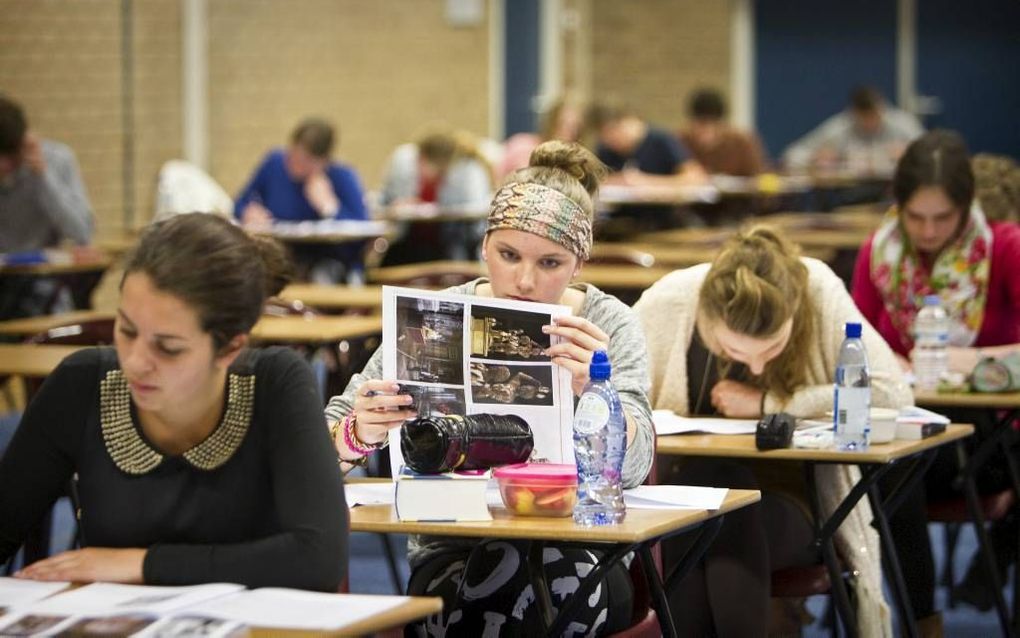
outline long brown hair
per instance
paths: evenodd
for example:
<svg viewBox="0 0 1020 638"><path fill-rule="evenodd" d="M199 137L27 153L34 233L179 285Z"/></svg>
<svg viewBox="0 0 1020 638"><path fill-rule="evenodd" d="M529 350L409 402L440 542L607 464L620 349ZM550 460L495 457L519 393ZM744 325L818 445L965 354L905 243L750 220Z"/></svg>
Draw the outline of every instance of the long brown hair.
<svg viewBox="0 0 1020 638"><path fill-rule="evenodd" d="M777 231L767 226L754 226L729 240L713 263L700 290L699 313L709 321L721 321L726 328L735 333L761 339L774 336L787 321L792 318L791 338L781 353L766 364L758 380L765 389L786 399L805 383L807 354L813 346L816 331L817 313L808 298L808 270L800 259L798 247L781 237Z"/></svg>

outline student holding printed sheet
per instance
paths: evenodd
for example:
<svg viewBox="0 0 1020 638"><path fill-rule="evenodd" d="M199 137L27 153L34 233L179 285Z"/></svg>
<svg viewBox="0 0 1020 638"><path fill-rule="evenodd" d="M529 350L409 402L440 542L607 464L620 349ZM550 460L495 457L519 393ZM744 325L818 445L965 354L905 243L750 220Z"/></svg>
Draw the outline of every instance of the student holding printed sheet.
<svg viewBox="0 0 1020 638"><path fill-rule="evenodd" d="M260 317L265 299L283 288L289 266L278 244L252 237L218 216L197 213L178 216L148 227L126 265L112 348L87 348L68 357L47 379L28 407L0 467L0 564L10 558L75 476L83 547L30 564L15 575L30 579L181 585L216 582L337 591L347 563L347 514L337 457L328 440L312 370L292 349L248 350L249 332Z"/></svg>
<svg viewBox="0 0 1020 638"><path fill-rule="evenodd" d="M670 273L645 292L634 308L648 337L652 383L651 398L655 409L669 409L681 415L717 415L746 419L783 411L798 416L818 416L832 410L835 369L846 322L864 321L839 278L822 261L799 257L797 249L769 227L759 226L731 238L714 262ZM664 468L659 482L764 490L763 502L729 515L703 561L679 586L670 602L680 635L762 636L769 627L770 575L774 569L817 564L820 558L812 549L813 532L808 519L802 471L795 463L748 463L718 459L684 459ZM861 635L888 635L889 612L882 596L878 536L872 528L868 502L860 501L835 534L835 544L853 578ZM872 374L872 406L893 408L912 404L911 392L901 381L893 353L866 321L863 335ZM817 470L822 508L829 512L857 482L860 474L854 465L826 465ZM682 538L663 544L666 566L682 554ZM799 626L773 629L799 632Z"/></svg>
<svg viewBox="0 0 1020 638"><path fill-rule="evenodd" d="M588 284L570 283L580 274L592 248L593 197L604 169L592 154L577 144L552 141L540 145L532 155L529 167L513 173L493 198L482 252L490 275L449 290L457 293L568 305L575 315L561 318L544 330L565 339L547 350L552 363L570 371L574 395L579 395L588 379L588 366L594 350L606 349L613 364L613 382L620 394L627 419L628 445L623 472L624 487L638 486L648 474L653 457L653 432L647 394L648 382L644 336L631 310L617 299ZM409 556L412 569L409 593L444 597L443 614L430 618L417 630L426 635L481 635L489 622L499 627L499 636L541 632L541 620L526 577L526 543L496 539L482 542L441 538L411 538ZM410 396L398 394L395 380L382 380L381 348L360 374L354 376L343 394L332 398L326 410L341 459L356 464L386 440L389 430L414 417ZM622 566L615 567L571 626L585 635L606 635L629 625L633 597L629 576ZM549 583L571 583L595 564L594 552L551 546L545 552L545 567ZM558 607L573 590L569 585L551 591L553 607Z"/></svg>

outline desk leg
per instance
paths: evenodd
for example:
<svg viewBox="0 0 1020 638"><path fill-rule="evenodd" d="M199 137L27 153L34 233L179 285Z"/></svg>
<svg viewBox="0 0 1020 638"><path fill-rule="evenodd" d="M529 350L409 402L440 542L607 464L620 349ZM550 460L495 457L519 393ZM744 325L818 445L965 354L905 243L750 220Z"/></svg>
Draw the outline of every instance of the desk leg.
<svg viewBox="0 0 1020 638"><path fill-rule="evenodd" d="M648 543L641 546L640 555L662 632L667 636L677 636L677 632L670 608L667 592L671 591L690 571L702 557L716 537L723 523L724 514L704 522L695 542L688 550L667 578L665 588L654 565L654 560Z"/></svg>
<svg viewBox="0 0 1020 638"><path fill-rule="evenodd" d="M979 543L979 552L986 575L995 597L995 606L999 621L1004 633L1010 633L1011 624L1003 593L1003 584L999 578L997 562L993 552L974 477L974 472L970 471L969 461L966 460L967 456L962 442L958 442L958 453L962 462L960 466L965 468L963 485L966 501Z"/></svg>
<svg viewBox="0 0 1020 638"><path fill-rule="evenodd" d="M912 638L918 638L919 634L895 545L885 512L882 506L882 499L877 486L873 484L869 489L868 494L875 523L877 523L883 557L890 581L890 585L895 598L901 624L906 628L906 635Z"/></svg>
<svg viewBox="0 0 1020 638"><path fill-rule="evenodd" d="M839 619L842 622L847 635L852 638L858 636L855 613L850 603L849 596L842 575L842 570L835 549L832 538L832 533L825 533L825 528L831 520L823 524L822 520L820 500L818 493L815 472L815 464L811 462L804 462L804 469L816 538L815 543L819 550L829 573L833 597Z"/></svg>

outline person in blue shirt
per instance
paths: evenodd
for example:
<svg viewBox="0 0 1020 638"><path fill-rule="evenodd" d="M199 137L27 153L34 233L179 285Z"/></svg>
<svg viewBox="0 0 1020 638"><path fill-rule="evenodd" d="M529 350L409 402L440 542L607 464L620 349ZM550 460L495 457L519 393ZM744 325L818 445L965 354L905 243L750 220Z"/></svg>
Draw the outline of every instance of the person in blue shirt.
<svg viewBox="0 0 1020 638"><path fill-rule="evenodd" d="M330 160L336 136L333 126L321 119L309 118L299 123L292 133L288 147L271 150L237 197L235 203L235 216L246 227L266 226L275 221L304 221L324 219L368 220L362 188L357 175L352 168ZM336 262L341 262L350 280L352 272L362 271L362 243L338 246L332 245L303 245L294 249L294 256L299 265L317 272L336 272Z"/></svg>

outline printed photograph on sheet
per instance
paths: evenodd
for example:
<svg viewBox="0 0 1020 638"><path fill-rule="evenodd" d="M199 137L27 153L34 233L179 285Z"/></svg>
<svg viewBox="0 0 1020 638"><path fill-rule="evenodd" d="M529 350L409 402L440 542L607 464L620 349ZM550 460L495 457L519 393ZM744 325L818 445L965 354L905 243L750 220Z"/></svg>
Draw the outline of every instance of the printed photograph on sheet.
<svg viewBox="0 0 1020 638"><path fill-rule="evenodd" d="M34 636L51 630L61 623L68 620L67 616L40 614L26 614L18 618L11 618L5 626L4 621L9 619L0 616L0 635L7 636Z"/></svg>
<svg viewBox="0 0 1020 638"><path fill-rule="evenodd" d="M155 626L146 634L147 638L171 638L200 637L211 638L232 634L244 626L236 622L198 615L183 615L165 619Z"/></svg>
<svg viewBox="0 0 1020 638"><path fill-rule="evenodd" d="M129 636L140 631L157 620L156 616L144 614L125 614L121 615L87 618L83 618L73 624L65 630L61 631L59 635L71 638L105 636Z"/></svg>
<svg viewBox="0 0 1020 638"><path fill-rule="evenodd" d="M562 339L543 333L543 327L551 324L555 318L572 314L568 306L383 286L383 379L396 379L402 393L410 394L419 415L515 414L528 422L534 436L536 455L553 462L573 462L572 423L574 405L570 372L552 363L543 352ZM391 430L389 452L392 468L403 466L399 427Z"/></svg>
<svg viewBox="0 0 1020 638"><path fill-rule="evenodd" d="M401 381L462 385L464 381L464 359L463 346L464 308L463 304L427 298L398 297L396 304L396 380Z"/></svg>
<svg viewBox="0 0 1020 638"><path fill-rule="evenodd" d="M524 366L490 361L484 362L472 361L470 365L471 387L471 398L474 403L489 404L540 405L554 406L552 391L552 365Z"/></svg>
<svg viewBox="0 0 1020 638"><path fill-rule="evenodd" d="M508 309L473 304L471 312L471 355L478 358L516 361L546 361L550 359L543 352L551 345L550 336L543 333L542 327L551 324L551 315Z"/></svg>
<svg viewBox="0 0 1020 638"><path fill-rule="evenodd" d="M466 407L465 396L463 388L455 388L443 386L427 385L420 385L405 383L399 385L399 394L409 394L413 399L412 406L419 416L437 416L460 415L466 414Z"/></svg>

